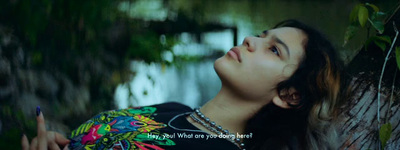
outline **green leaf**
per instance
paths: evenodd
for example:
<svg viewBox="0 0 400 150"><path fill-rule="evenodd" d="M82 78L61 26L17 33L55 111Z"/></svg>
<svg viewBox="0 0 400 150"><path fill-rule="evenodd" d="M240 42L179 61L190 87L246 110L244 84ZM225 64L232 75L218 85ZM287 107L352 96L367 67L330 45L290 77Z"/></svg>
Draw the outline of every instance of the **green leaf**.
<svg viewBox="0 0 400 150"><path fill-rule="evenodd" d="M374 41L374 43L384 51L386 50L386 43L389 44L391 44L391 40L389 36L375 36L376 38Z"/></svg>
<svg viewBox="0 0 400 150"><path fill-rule="evenodd" d="M392 127L390 123L385 123L387 124L383 124L380 128L379 132L379 136L382 147L382 149L385 147L387 142L390 138L392 131Z"/></svg>
<svg viewBox="0 0 400 150"><path fill-rule="evenodd" d="M379 47L380 47L381 50L384 51L386 50L386 44L383 42L379 40L374 40L374 43Z"/></svg>
<svg viewBox="0 0 400 150"><path fill-rule="evenodd" d="M386 49L386 44L391 44L391 40L389 36L373 36L369 38L365 43L365 50L367 50L367 47L372 43L370 42L374 42L381 50L385 51Z"/></svg>
<svg viewBox="0 0 400 150"><path fill-rule="evenodd" d="M345 46L350 39L353 38L356 32L359 28L359 27L353 25L349 25L351 26L348 26L345 33L344 42L343 46Z"/></svg>
<svg viewBox="0 0 400 150"><path fill-rule="evenodd" d="M400 47L396 47L395 52L397 65L400 70Z"/></svg>
<svg viewBox="0 0 400 150"><path fill-rule="evenodd" d="M374 11L375 12L379 12L379 8L375 5L367 3L364 5L371 7Z"/></svg>
<svg viewBox="0 0 400 150"><path fill-rule="evenodd" d="M372 25L379 33L380 34L382 34L384 31L384 22L386 17L386 13L380 12L373 12L370 18L369 20L368 18L369 21Z"/></svg>
<svg viewBox="0 0 400 150"><path fill-rule="evenodd" d="M34 51L32 55L32 63L35 64L41 64L43 59L42 57L42 53L39 51Z"/></svg>
<svg viewBox="0 0 400 150"><path fill-rule="evenodd" d="M349 20L352 24L352 22L356 22L357 21L358 11L359 13L359 8L361 4L359 4L355 6L352 10L349 17Z"/></svg>
<svg viewBox="0 0 400 150"><path fill-rule="evenodd" d="M377 20L384 21L386 17L387 14L383 12L373 12L370 18L372 18L370 19L374 21Z"/></svg>
<svg viewBox="0 0 400 150"><path fill-rule="evenodd" d="M386 36L377 36L377 38L381 41L388 43L386 44L391 44L392 42L389 36L385 35Z"/></svg>
<svg viewBox="0 0 400 150"><path fill-rule="evenodd" d="M370 19L370 22L375 29L380 33L378 34L382 34L384 31L384 23L381 21L371 21Z"/></svg>
<svg viewBox="0 0 400 150"><path fill-rule="evenodd" d="M365 6L359 6L358 17L359 22L362 28L363 27L364 27L366 23L368 20L369 15L368 10Z"/></svg>

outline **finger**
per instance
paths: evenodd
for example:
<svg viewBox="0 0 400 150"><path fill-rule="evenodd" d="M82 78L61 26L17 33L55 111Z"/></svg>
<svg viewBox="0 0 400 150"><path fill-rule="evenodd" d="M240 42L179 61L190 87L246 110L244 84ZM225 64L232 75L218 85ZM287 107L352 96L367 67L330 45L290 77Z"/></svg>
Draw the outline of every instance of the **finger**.
<svg viewBox="0 0 400 150"><path fill-rule="evenodd" d="M69 144L67 144L64 148L63 150L69 150Z"/></svg>
<svg viewBox="0 0 400 150"><path fill-rule="evenodd" d="M37 110L37 124L38 140L38 149L41 150L46 150L47 148L47 139L46 135L47 136L46 132L45 121L43 115L44 114L40 111L40 107L38 105Z"/></svg>
<svg viewBox="0 0 400 150"><path fill-rule="evenodd" d="M50 150L60 150L60 147L55 143L53 142L49 144L48 147Z"/></svg>
<svg viewBox="0 0 400 150"><path fill-rule="evenodd" d="M29 147L29 150L37 150L37 145L38 147L37 143L37 139L39 138L35 137L34 140L33 138Z"/></svg>
<svg viewBox="0 0 400 150"><path fill-rule="evenodd" d="M22 150L29 150L29 143L28 139L24 133L22 136L21 142Z"/></svg>
<svg viewBox="0 0 400 150"><path fill-rule="evenodd" d="M55 137L55 142L59 145L64 146L70 143L70 140L69 140L61 134L57 132L53 132Z"/></svg>

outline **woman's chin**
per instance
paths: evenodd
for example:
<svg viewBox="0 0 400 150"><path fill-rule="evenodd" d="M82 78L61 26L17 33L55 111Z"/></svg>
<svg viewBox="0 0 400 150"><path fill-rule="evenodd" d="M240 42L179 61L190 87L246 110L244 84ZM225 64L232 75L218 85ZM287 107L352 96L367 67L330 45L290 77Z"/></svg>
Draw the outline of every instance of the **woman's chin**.
<svg viewBox="0 0 400 150"><path fill-rule="evenodd" d="M214 69L217 74L221 80L226 78L230 75L234 74L233 69L234 71L234 69L230 63L225 57L225 56L218 58L214 63Z"/></svg>
<svg viewBox="0 0 400 150"><path fill-rule="evenodd" d="M233 58L227 58L229 57L225 55L217 59L214 63L214 68L217 73L222 71L224 72L229 71L227 72L231 72L238 69L239 66L236 64L235 60L231 59Z"/></svg>

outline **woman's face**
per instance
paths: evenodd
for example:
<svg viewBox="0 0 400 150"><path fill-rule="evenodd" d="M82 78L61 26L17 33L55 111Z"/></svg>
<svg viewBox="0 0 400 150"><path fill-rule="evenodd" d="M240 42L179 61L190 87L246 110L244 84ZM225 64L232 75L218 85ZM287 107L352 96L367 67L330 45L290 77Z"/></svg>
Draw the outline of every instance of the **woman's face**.
<svg viewBox="0 0 400 150"><path fill-rule="evenodd" d="M304 46L307 39L306 34L300 29L288 27L283 27L265 31L261 35L254 37L246 37L241 45L234 47L225 55L215 61L214 67L222 82L223 88L226 87L238 96L245 99L252 100L267 100L266 104L277 94L276 87L278 83L287 79L296 71L300 62L303 58L305 54Z"/></svg>

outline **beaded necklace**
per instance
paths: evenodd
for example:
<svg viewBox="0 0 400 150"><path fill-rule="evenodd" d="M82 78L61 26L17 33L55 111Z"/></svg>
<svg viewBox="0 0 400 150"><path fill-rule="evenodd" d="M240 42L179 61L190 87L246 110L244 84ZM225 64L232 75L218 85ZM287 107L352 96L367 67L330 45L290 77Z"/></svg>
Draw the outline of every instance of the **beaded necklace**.
<svg viewBox="0 0 400 150"><path fill-rule="evenodd" d="M199 108L197 108L196 107L195 112L191 113L190 116L193 120L200 124L204 127L216 134L219 135L223 135L228 137L230 138L226 138L227 140L231 142L237 146L242 150L245 150L244 146L245 146L243 142L242 142L240 138L235 138L235 134L234 134L228 131L230 130L224 129L219 125L218 125L213 121L212 121L208 118L201 112Z"/></svg>
<svg viewBox="0 0 400 150"><path fill-rule="evenodd" d="M227 129L223 129L220 125L218 125L213 121L212 121L208 118L202 113L201 112L199 108L196 108L194 112L188 112L180 114L179 114L174 117L168 122L168 126L176 130L183 131L196 132L200 132L208 134L207 132L201 130L183 129L178 128L172 125L172 122L178 117L190 114L190 117L195 121L210 131L218 135L222 135L220 134L231 138L224 138L231 142L237 146L242 150L247 150L243 147L245 146L243 142L242 142L240 138L235 138L235 136L234 134L229 132Z"/></svg>

